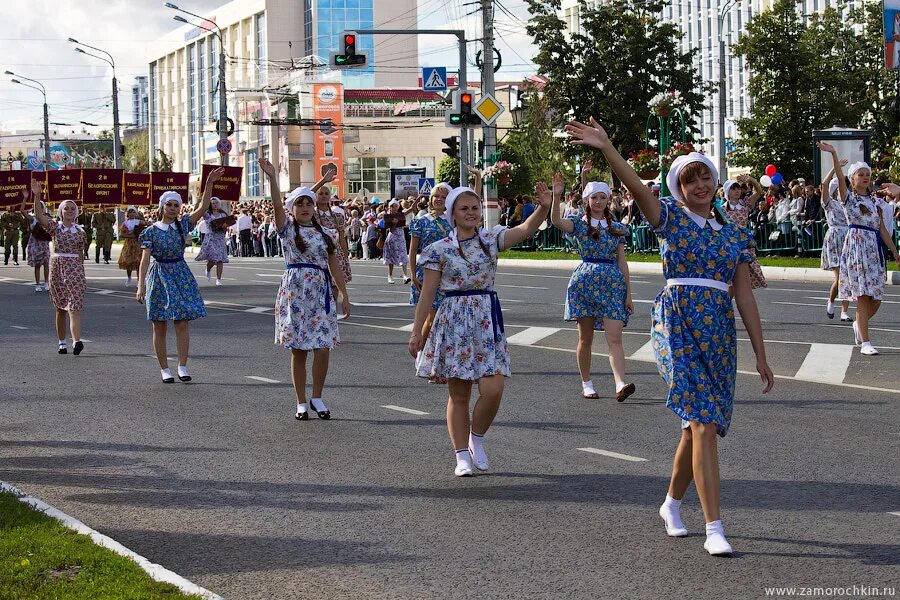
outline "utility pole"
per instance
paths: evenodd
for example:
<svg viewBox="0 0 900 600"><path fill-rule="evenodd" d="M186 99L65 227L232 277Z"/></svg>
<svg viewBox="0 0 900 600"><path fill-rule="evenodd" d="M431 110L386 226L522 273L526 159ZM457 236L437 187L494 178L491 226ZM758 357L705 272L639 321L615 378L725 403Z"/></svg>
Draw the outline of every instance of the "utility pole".
<svg viewBox="0 0 900 600"><path fill-rule="evenodd" d="M85 51L81 48L75 47L76 52L102 60L110 65L112 69L112 93L113 115L113 156L115 168L122 169L121 143L118 104L118 93L114 59L111 54L99 48L81 42L72 38L68 38L69 42L103 53L107 58L90 53Z"/></svg>
<svg viewBox="0 0 900 600"><path fill-rule="evenodd" d="M493 30L494 11L493 0L481 0L481 5L483 32L482 96L489 94L494 97L495 92ZM491 228L499 222L499 207L495 182L485 182L483 188L485 204L484 218L486 227ZM496 126L488 125L483 128L483 156L479 157L482 162L488 160L497 149Z"/></svg>

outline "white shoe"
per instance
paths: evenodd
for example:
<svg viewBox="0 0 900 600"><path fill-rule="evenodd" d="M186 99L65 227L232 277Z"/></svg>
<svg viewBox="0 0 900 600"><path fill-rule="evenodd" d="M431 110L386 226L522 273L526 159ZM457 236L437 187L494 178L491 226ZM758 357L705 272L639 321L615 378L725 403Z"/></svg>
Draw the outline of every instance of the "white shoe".
<svg viewBox="0 0 900 600"><path fill-rule="evenodd" d="M50 282L45 282L43 285L45 291L49 291L50 288L49 283Z"/></svg>
<svg viewBox="0 0 900 600"><path fill-rule="evenodd" d="M880 354L878 351L870 342L866 341L861 344L860 354L871 356Z"/></svg>
<svg viewBox="0 0 900 600"><path fill-rule="evenodd" d="M473 468L471 454L468 452L460 452L456 454L456 459L457 463L455 469L455 476L460 477L467 477L473 475Z"/></svg>
<svg viewBox="0 0 900 600"><path fill-rule="evenodd" d="M675 511L667 510L665 505L662 505L659 510L659 515L664 521L667 535L671 537L685 537L688 535L688 531L684 526L681 520L679 511Z"/></svg>
<svg viewBox="0 0 900 600"><path fill-rule="evenodd" d="M37 285L35 288L35 292L42 292L44 291L44 287L41 285Z"/></svg>
<svg viewBox="0 0 900 600"><path fill-rule="evenodd" d="M211 281L211 271L207 271L206 274L206 279L209 281Z"/></svg>
<svg viewBox="0 0 900 600"><path fill-rule="evenodd" d="M857 322L853 321L852 327L854 332L855 341L855 345L859 347L862 343L862 340L858 329Z"/></svg>
<svg viewBox="0 0 900 600"><path fill-rule="evenodd" d="M221 286L223 285L220 279L216 279L216 286Z"/></svg>
<svg viewBox="0 0 900 600"><path fill-rule="evenodd" d="M394 284L395 282L394 280L390 275L387 279L387 283L390 284Z"/></svg>
<svg viewBox="0 0 900 600"><path fill-rule="evenodd" d="M840 320L843 322L848 322L851 320L849 314L846 312L842 311L840 316Z"/></svg>
<svg viewBox="0 0 900 600"><path fill-rule="evenodd" d="M732 556L733 552L733 547L729 544L722 531L716 531L708 534L705 542L704 543L704 548L711 556Z"/></svg>
<svg viewBox="0 0 900 600"><path fill-rule="evenodd" d="M479 471L487 471L489 468L489 462L483 447L483 440L480 448L476 450L475 446L472 442L472 437L470 433L469 444L469 452L472 457L473 464Z"/></svg>

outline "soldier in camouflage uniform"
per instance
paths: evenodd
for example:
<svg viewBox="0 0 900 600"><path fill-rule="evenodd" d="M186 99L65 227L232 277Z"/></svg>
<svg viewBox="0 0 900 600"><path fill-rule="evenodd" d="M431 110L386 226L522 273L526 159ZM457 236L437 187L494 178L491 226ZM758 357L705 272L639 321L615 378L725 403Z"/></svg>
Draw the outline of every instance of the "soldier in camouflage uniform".
<svg viewBox="0 0 900 600"><path fill-rule="evenodd" d="M30 218L29 220L26 215L23 214L23 219L21 229L22 260L27 261L27 247L29 240L31 236L31 229L29 225Z"/></svg>
<svg viewBox="0 0 900 600"><path fill-rule="evenodd" d="M103 253L105 264L109 264L111 255L111 248L113 240L113 235L116 218L113 212L106 210L101 206L99 211L93 214L91 222L94 230L95 240L95 262L99 263L101 248Z"/></svg>
<svg viewBox="0 0 900 600"><path fill-rule="evenodd" d="M84 258L89 260L89 249L92 239L91 216L86 210L80 213L77 218L77 224L81 226L84 230L85 235L84 252Z"/></svg>
<svg viewBox="0 0 900 600"><path fill-rule="evenodd" d="M8 265L10 256L12 254L14 264L18 266L18 252L19 234L24 223L24 219L21 212L11 210L0 216L0 229L2 229L4 238L4 265Z"/></svg>

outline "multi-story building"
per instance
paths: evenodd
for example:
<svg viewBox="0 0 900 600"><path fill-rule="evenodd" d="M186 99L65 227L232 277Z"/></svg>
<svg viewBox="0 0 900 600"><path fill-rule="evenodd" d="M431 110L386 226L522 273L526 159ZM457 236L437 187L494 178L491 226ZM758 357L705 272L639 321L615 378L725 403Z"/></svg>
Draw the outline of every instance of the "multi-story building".
<svg viewBox="0 0 900 600"><path fill-rule="evenodd" d="M229 164L245 166L245 195L252 196L265 194L257 169L257 158L270 158L277 168L290 175L290 184L314 176L311 160L298 131L289 132L291 152L281 152L275 127L253 124L256 120L282 117L309 118L303 98L315 82L342 82L345 87L417 87L418 43L416 36L358 36L357 47L369 55L369 67L345 72L332 72L326 66L331 52L339 49L341 31L376 28L415 29L417 21L416 0L234 0L205 15L205 21L181 28L166 36L151 52L149 63L149 133L151 153L158 149L172 157L174 170L189 172L198 180L201 164L219 162L217 124L218 113L219 39L215 32L220 29L224 45L228 116L235 124Z"/></svg>
<svg viewBox="0 0 900 600"><path fill-rule="evenodd" d="M734 3L723 0L673 0L662 9L661 19L677 24L684 34L681 43L682 52L697 48L695 66L705 82L719 83L719 59L725 59L725 142L727 152L738 133L735 122L750 114L750 99L747 90L750 77L750 67L743 57L733 56L730 49L753 16L772 7L772 0L738 0ZM719 95L714 91L701 114L697 115L702 137L708 140L701 150L719 164L722 133L719 129ZM563 0L560 14L570 32L581 32L583 16L578 0ZM803 0L797 4L797 10L806 15L822 12L828 7L838 7L838 0ZM844 7L849 12L860 0L850 0ZM724 37L725 45L724 54L720 56L719 39ZM594 0L591 4L603 3L609 0Z"/></svg>
<svg viewBox="0 0 900 600"><path fill-rule="evenodd" d="M149 109L148 86L147 76L137 76L132 87L132 115L131 128L138 129L148 128L149 124Z"/></svg>

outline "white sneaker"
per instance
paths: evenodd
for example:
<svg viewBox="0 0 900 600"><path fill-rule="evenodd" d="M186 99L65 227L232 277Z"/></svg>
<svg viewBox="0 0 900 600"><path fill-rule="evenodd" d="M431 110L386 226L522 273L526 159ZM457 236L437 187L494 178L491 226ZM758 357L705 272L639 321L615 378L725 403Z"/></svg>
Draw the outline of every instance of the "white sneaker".
<svg viewBox="0 0 900 600"><path fill-rule="evenodd" d="M390 275L387 279L387 283L390 284L394 284L395 282L394 280Z"/></svg>
<svg viewBox="0 0 900 600"><path fill-rule="evenodd" d="M45 291L49 291L50 287L49 282L45 282L43 285Z"/></svg>
<svg viewBox="0 0 900 600"><path fill-rule="evenodd" d="M733 547L729 544L722 531L716 531L708 534L705 542L704 543L704 548L711 556L732 556L733 552Z"/></svg>
<svg viewBox="0 0 900 600"><path fill-rule="evenodd" d="M862 343L860 351L861 354L870 356L879 354L878 350L868 341Z"/></svg>
<svg viewBox="0 0 900 600"><path fill-rule="evenodd" d="M470 434L469 447L469 451L472 457L472 460L476 468L481 471L487 471L489 468L489 462L483 447L483 440L481 447L477 449L473 443Z"/></svg>
<svg viewBox="0 0 900 600"><path fill-rule="evenodd" d="M681 520L680 515L680 511L676 510L667 509L665 504L660 506L659 513L660 517L664 520L667 535L671 537L684 537L688 535L688 531Z"/></svg>
<svg viewBox="0 0 900 600"><path fill-rule="evenodd" d="M840 320L843 322L848 322L851 320L849 314L846 312L842 311L840 316Z"/></svg>
<svg viewBox="0 0 900 600"><path fill-rule="evenodd" d="M862 344L862 340L858 329L857 322L853 320L852 326L854 333L855 340L855 344L856 346L860 346Z"/></svg>
<svg viewBox="0 0 900 600"><path fill-rule="evenodd" d="M41 285L37 285L35 288L35 292L42 292L44 291L44 287Z"/></svg>
<svg viewBox="0 0 900 600"><path fill-rule="evenodd" d="M460 477L467 477L473 475L473 468L471 455L468 451L464 451L456 453L456 459L455 476Z"/></svg>
<svg viewBox="0 0 900 600"><path fill-rule="evenodd" d="M220 279L216 279L216 286L221 286L223 285Z"/></svg>

